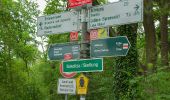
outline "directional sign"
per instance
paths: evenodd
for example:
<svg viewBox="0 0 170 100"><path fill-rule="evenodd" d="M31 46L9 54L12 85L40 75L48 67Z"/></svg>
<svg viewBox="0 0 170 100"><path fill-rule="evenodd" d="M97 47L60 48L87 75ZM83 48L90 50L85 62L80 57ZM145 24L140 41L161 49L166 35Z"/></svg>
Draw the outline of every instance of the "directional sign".
<svg viewBox="0 0 170 100"><path fill-rule="evenodd" d="M65 56L71 56L72 60L73 59L79 58L80 52L80 48L79 44L73 44L70 43L66 44L59 44L51 45L48 51L48 55L50 60L63 60Z"/></svg>
<svg viewBox="0 0 170 100"><path fill-rule="evenodd" d="M76 80L74 79L59 79L58 82L58 94L76 94Z"/></svg>
<svg viewBox="0 0 170 100"><path fill-rule="evenodd" d="M100 57L115 56L126 56L130 47L130 44L126 36L117 36L119 37L109 38L104 39L92 40L91 43L91 57Z"/></svg>
<svg viewBox="0 0 170 100"><path fill-rule="evenodd" d="M71 12L65 12L57 14L48 15L46 16L42 16L37 18L37 35L42 36L42 35L57 34L61 33L74 31L78 31L78 12L74 11L69 11Z"/></svg>
<svg viewBox="0 0 170 100"><path fill-rule="evenodd" d="M111 3L106 5L100 6L96 6L91 8L90 11L89 15L90 21L89 19L88 27L89 29L93 29L101 27L111 26L133 23L139 22L143 20L143 0L120 0L119 2Z"/></svg>
<svg viewBox="0 0 170 100"><path fill-rule="evenodd" d="M102 58L99 58L95 59L87 59L77 60L63 61L63 72L92 72L99 71L103 71L103 59Z"/></svg>

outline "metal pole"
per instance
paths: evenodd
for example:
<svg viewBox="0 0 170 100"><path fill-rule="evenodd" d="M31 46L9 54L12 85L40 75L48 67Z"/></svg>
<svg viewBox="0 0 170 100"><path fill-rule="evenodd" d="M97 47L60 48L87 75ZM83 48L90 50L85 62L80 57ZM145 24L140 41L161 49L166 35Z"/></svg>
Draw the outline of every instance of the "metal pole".
<svg viewBox="0 0 170 100"><path fill-rule="evenodd" d="M68 100L68 95L66 93L65 98L65 100Z"/></svg>
<svg viewBox="0 0 170 100"><path fill-rule="evenodd" d="M81 37L82 39L81 39L81 50L87 50L88 47L87 47L87 44L85 44L89 42L89 33L87 32L87 9L86 8L84 8L81 10L81 16L82 18L81 17L82 27L81 26L82 34L81 34ZM87 58L87 57L83 57L83 58ZM82 58L82 57L81 58Z"/></svg>
<svg viewBox="0 0 170 100"><path fill-rule="evenodd" d="M85 96L81 95L80 98L80 100L85 100Z"/></svg>
<svg viewBox="0 0 170 100"><path fill-rule="evenodd" d="M81 48L80 57L81 59L85 59L89 58L89 55L87 53L89 52L87 52L89 49L88 45L89 41L89 34L87 30L87 14L88 12L87 7L85 7L81 9L81 21L82 27L81 28L82 32L81 37ZM85 100L85 95L80 95L80 100Z"/></svg>

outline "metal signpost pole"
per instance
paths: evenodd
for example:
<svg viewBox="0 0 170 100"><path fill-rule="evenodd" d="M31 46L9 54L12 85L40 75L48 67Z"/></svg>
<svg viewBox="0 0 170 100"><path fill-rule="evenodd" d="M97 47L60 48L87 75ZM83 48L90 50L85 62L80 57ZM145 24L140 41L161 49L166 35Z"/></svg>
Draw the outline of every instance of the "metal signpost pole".
<svg viewBox="0 0 170 100"><path fill-rule="evenodd" d="M68 96L69 95L65 94L65 100L68 100Z"/></svg>
<svg viewBox="0 0 170 100"><path fill-rule="evenodd" d="M80 54L80 58L82 59L86 59L89 58L87 52L88 54L89 46L88 48L89 38L89 33L87 31L87 18L86 20L87 16L87 8L85 4L83 8L82 6L81 13L81 21L82 27L81 28L82 32L81 37L81 49L79 50L81 50ZM80 100L85 100L85 95L80 95Z"/></svg>

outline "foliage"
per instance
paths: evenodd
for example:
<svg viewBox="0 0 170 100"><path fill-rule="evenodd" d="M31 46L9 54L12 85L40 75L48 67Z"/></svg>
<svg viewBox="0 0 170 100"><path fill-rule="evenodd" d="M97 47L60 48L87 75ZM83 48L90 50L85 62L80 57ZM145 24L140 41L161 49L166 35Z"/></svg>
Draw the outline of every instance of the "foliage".
<svg viewBox="0 0 170 100"><path fill-rule="evenodd" d="M147 100L145 99L152 100L169 100L170 98L170 93L169 95L170 89L170 75L169 71L160 71L162 70L158 71L157 73L151 74L145 77L141 76L136 78L136 80L137 80L139 84L140 96L139 100Z"/></svg>
<svg viewBox="0 0 170 100"><path fill-rule="evenodd" d="M33 2L28 2L27 0L23 1L19 0L15 1L11 0L1 0L0 3L0 45L2 48L0 54L0 64L1 68L0 73L1 78L0 82L1 86L0 87L2 91L0 91L0 99L5 100L29 100L42 99L40 95L39 89L37 85L30 79L29 74L29 67L34 63L37 52L37 47L33 44L34 42L35 34L35 18L38 14L37 9L36 11L37 5Z"/></svg>
<svg viewBox="0 0 170 100"><path fill-rule="evenodd" d="M114 90L115 100L134 100L137 96L137 91L136 86L137 88L137 84L135 81L132 85L130 82L136 75L138 70L138 57L136 45L137 35L137 24L134 24L130 25L125 25L118 27L118 30L121 35L126 35L128 38L131 44L131 47L128 53L125 57L116 57L116 62L114 72L114 82L113 87L114 85Z"/></svg>
<svg viewBox="0 0 170 100"><path fill-rule="evenodd" d="M93 73L88 73L87 75L90 79L89 78L90 83L89 81L88 93L86 98L88 99L86 100L109 100L109 99L114 97L113 92L112 94L113 90L113 75L112 75L114 67L115 62L114 58L106 58L108 57L104 58L104 69L103 69L104 71L103 72Z"/></svg>

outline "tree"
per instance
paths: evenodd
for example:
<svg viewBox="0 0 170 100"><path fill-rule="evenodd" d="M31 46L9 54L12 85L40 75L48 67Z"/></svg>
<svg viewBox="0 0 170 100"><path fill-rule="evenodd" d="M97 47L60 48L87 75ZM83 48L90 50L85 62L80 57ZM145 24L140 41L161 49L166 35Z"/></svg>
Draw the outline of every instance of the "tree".
<svg viewBox="0 0 170 100"><path fill-rule="evenodd" d="M120 33L120 35L124 35L127 36L131 44L131 47L128 53L125 57L116 57L116 62L114 70L114 85L113 83L114 91L115 100L122 100L127 99L132 100L136 99L137 95L137 83L133 82L131 84L131 80L132 80L136 77L138 69L138 55L136 46L137 40L137 24L133 24L129 25L123 25L118 27L118 33Z"/></svg>
<svg viewBox="0 0 170 100"><path fill-rule="evenodd" d="M0 44L2 48L1 52L0 53L0 60L1 58L0 65L2 70L0 70L0 74L1 78L0 82L3 92L0 92L1 97L0 98L0 99L5 100L12 100L16 99L18 100L22 100L28 97L29 99L32 98L38 98L34 96L39 94L38 93L38 91L33 82L34 81L29 82L28 72L29 74L28 65L30 66L35 59L37 50L35 44L34 46L35 30L35 18L38 14L37 10L36 9L37 5L33 2L29 2L26 0L14 0L16 1L10 0L1 0L0 3ZM34 92L35 92L38 94L33 95L30 94ZM27 91L27 89L33 89L33 91Z"/></svg>
<svg viewBox="0 0 170 100"><path fill-rule="evenodd" d="M170 4L167 3L170 1L166 0L161 0L163 1L158 1L158 4L160 8L160 13L161 11L160 16L160 27L161 41L161 57L162 65L167 66L169 65L168 54L168 13L169 9L168 11L168 6L170 6Z"/></svg>
<svg viewBox="0 0 170 100"><path fill-rule="evenodd" d="M156 40L155 28L154 24L153 11L153 0L144 0L144 23L143 21L145 33L146 47L145 45L146 51L146 64L149 64L154 67L155 70L156 68L157 55Z"/></svg>

